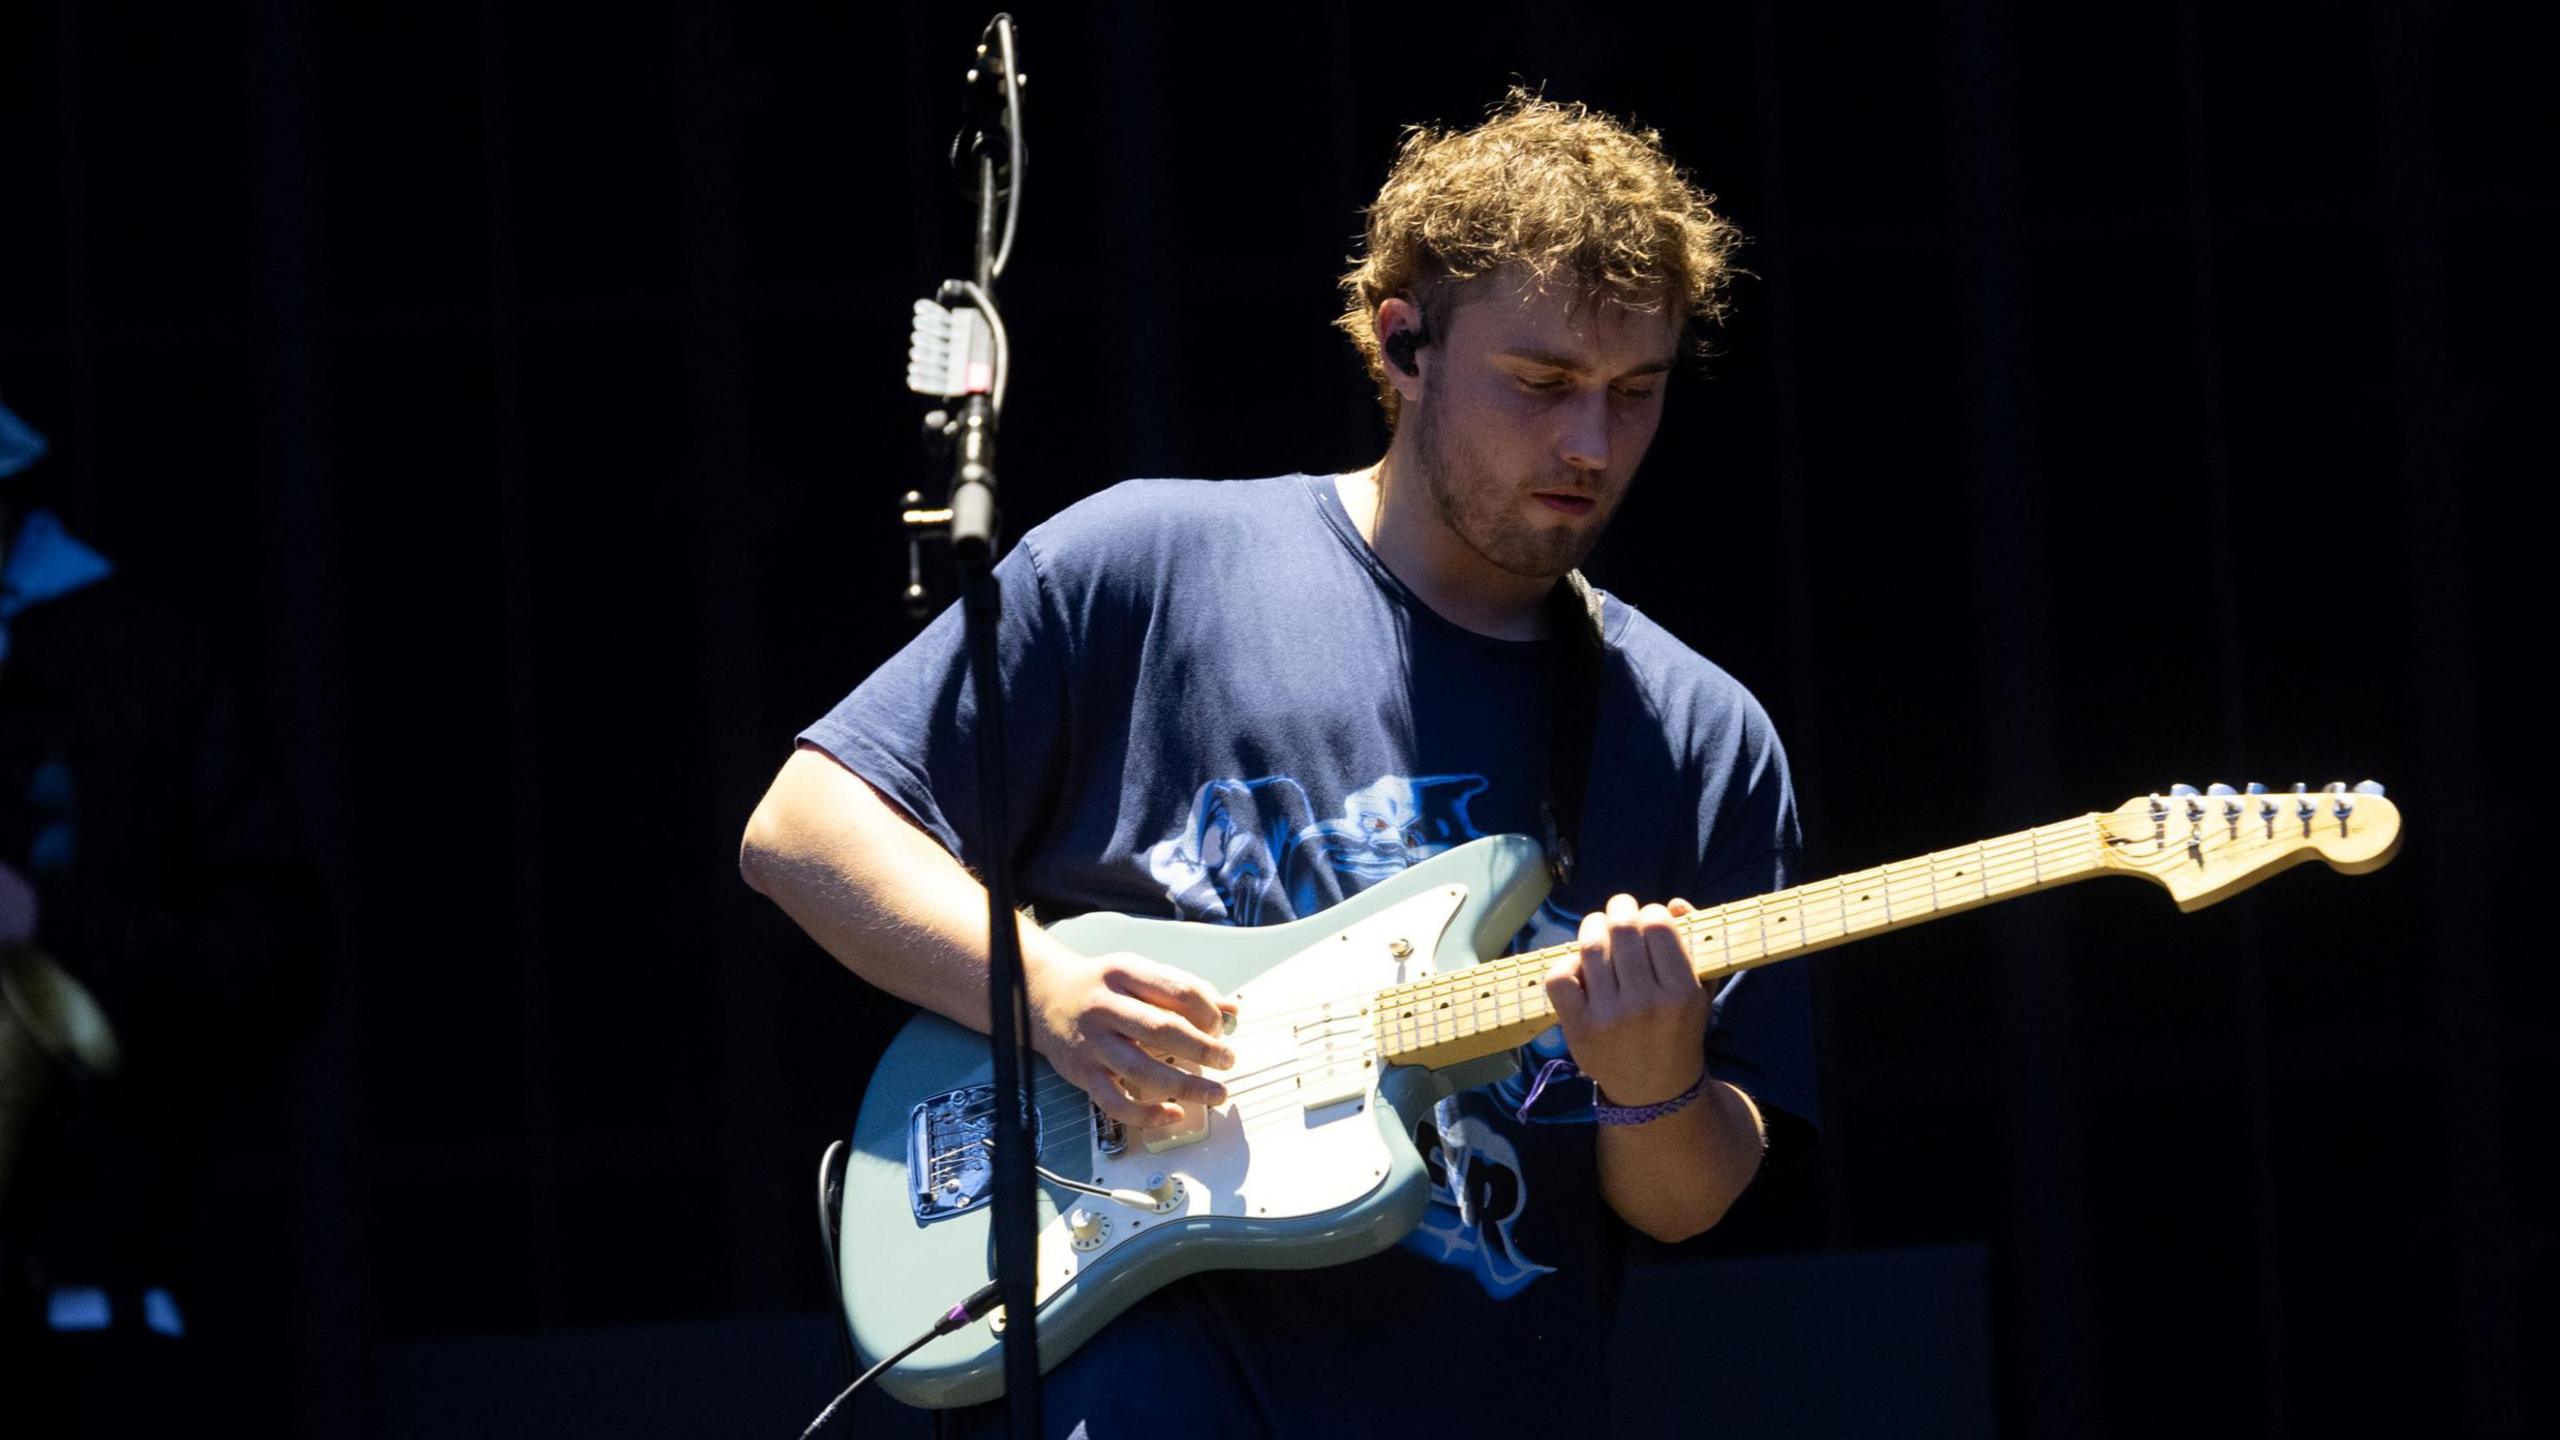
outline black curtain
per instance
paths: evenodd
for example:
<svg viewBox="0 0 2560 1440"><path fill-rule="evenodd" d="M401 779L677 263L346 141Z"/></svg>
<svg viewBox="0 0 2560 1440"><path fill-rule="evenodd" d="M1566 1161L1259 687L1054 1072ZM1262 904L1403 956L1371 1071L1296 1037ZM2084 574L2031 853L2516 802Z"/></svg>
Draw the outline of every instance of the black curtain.
<svg viewBox="0 0 2560 1440"><path fill-rule="evenodd" d="M1790 744L1818 875L1946 847L2184 783L2385 780L2409 817L2406 854L2371 878L2297 873L2191 918L2143 886L2097 885L1835 953L1818 965L1830 1134L1820 1160L1771 1181L1699 1254L1987 1243L2004 1422L2024 1434L2142 1433L2213 1411L2238 1431L2514 1434L2553 1413L2522 1359L2550 1348L2551 1167L2522 1137L2550 1086L2550 971L2529 961L2525 635L2543 533L2512 509L2548 462L2555 131L2538 35L2496 7L1900 6L1852 17L1761 1L1656 14L1483 4L1400 33L1395 12L1331 2L1215 22L1157 3L1023 11L1033 151L1007 305L1017 356L1005 497L1013 533L1115 478L1356 467L1384 434L1332 315L1334 282L1402 125L1477 115L1515 76L1655 126L1754 240L1720 355L1676 385L1672 417L1596 574L1758 691ZM338 894L335 1005L274 1121L309 1432L363 1430L367 1347L388 1340L824 1309L806 1177L895 1018L735 880L737 830L795 733L905 637L899 492L935 484L900 377L907 305L965 263L967 212L943 161L979 16L946 7L661 3L572 16L511 7L110 7L55 0L0 18L8 171L0 215L0 398L56 441L40 481L80 535L217 625L277 721L273 746Z"/></svg>

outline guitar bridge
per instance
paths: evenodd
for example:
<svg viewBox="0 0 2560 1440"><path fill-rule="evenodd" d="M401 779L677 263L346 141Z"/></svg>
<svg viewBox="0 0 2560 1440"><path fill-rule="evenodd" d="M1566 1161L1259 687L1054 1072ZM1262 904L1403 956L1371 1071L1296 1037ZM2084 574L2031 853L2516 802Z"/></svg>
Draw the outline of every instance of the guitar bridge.
<svg viewBox="0 0 2560 1440"><path fill-rule="evenodd" d="M918 1103L910 1112L906 1160L911 1208L919 1225L949 1218L985 1205L991 1197L995 1093L993 1085L976 1085L942 1093ZM1043 1142L1041 1116L1036 1106L1033 1113L1034 1153L1038 1155Z"/></svg>

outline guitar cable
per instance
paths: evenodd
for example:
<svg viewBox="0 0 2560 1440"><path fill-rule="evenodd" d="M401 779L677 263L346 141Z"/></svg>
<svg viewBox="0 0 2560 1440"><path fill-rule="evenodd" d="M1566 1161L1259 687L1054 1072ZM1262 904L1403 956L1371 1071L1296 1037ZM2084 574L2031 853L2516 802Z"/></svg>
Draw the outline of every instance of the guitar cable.
<svg viewBox="0 0 2560 1440"><path fill-rule="evenodd" d="M829 1290L837 1296L839 1321L844 1314L839 1225L843 1178L849 1157L848 1142L840 1138L832 1141L821 1157L817 1187L819 1228L826 1256ZM858 1375L861 1368L851 1340L849 1326L839 1322L837 1332L848 1376Z"/></svg>
<svg viewBox="0 0 2560 1440"><path fill-rule="evenodd" d="M982 1317L999 1301L999 1286L992 1280L946 1312L932 1328L895 1353L860 1374L824 1408L803 1432L800 1440L810 1440L864 1384L926 1344ZM831 1288L837 1296L839 1318L844 1314L838 1218L844 1164L849 1155L845 1140L833 1140L820 1161L817 1192L820 1230L827 1257ZM838 1337L844 1348L847 1373L855 1373L859 1362L851 1341L849 1327L839 1326Z"/></svg>
<svg viewBox="0 0 2560 1440"><path fill-rule="evenodd" d="M862 1386L890 1367L930 1342L973 1322L995 1307L1000 1297L998 1283L990 1281L944 1314L929 1330L864 1372L826 1406L802 1433L801 1440L810 1440Z"/></svg>

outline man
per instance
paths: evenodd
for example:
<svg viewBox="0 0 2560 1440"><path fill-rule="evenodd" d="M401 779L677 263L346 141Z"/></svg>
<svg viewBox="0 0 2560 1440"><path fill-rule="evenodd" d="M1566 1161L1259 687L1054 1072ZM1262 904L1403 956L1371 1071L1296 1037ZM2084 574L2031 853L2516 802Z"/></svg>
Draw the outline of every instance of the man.
<svg viewBox="0 0 2560 1440"><path fill-rule="evenodd" d="M1099 1438L1169 1419L1193 1433L1297 1433L1483 1418L1509 1429L1593 1418L1624 1226L1676 1240L1713 1226L1777 1146L1800 1144L1812 1115L1803 977L1779 966L1703 991L1671 922L1691 898L1709 904L1789 884L1797 827L1782 754L1764 713L1734 681L1613 597L1598 602L1598 655L1584 672L1557 661L1593 621L1556 592L1614 515L1653 436L1689 328L1718 314L1734 232L1644 132L1516 92L1474 131L1410 135L1370 214L1366 256L1345 279L1345 327L1378 384L1393 438L1378 464L1351 475L1227 483L1131 482L1071 508L1024 538L1001 567L1012 818L1006 836L977 834L971 704L957 614L947 614L806 733L749 825L744 873L843 963L892 994L983 1030L986 899L970 870L1010 854L1038 915L1105 909L1231 924L1295 919L1470 836L1536 833L1573 777L1549 777L1549 726L1580 705L1592 725L1575 872L1521 938L1580 942L1545 982L1563 1026L1531 1047L1521 1076L1446 1099L1417 1139L1435 1178L1434 1210L1401 1248L1328 1271L1214 1274L1158 1291L1049 1377L1048 1417ZM1223 1099L1222 997L1178 969L1134 956L1082 956L1030 926L1023 932L1037 1050L1109 1114L1144 1127ZM1511 1351L1530 1384L1498 1382Z"/></svg>

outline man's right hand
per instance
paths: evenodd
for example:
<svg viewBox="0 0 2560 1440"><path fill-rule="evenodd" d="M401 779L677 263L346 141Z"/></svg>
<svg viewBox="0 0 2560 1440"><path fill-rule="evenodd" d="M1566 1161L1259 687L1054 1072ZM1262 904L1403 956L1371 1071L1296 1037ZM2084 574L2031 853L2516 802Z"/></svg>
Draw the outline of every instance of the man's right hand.
<svg viewBox="0 0 2560 1440"><path fill-rule="evenodd" d="M1217 1105L1227 1098L1224 1085L1180 1067L1232 1068L1236 1055L1221 1037L1228 1013L1214 989L1180 969L1130 952L1091 957L1051 944L1036 959L1026 958L1034 1047L1059 1074L1086 1091L1107 1115L1142 1129L1178 1123L1183 1104Z"/></svg>
<svg viewBox="0 0 2560 1440"><path fill-rule="evenodd" d="M983 1031L987 1022L987 893L972 874L906 812L824 752L804 745L787 761L742 837L740 863L749 884L775 901L835 958L875 986L962 1025ZM1180 1067L1232 1068L1235 1059L1222 1037L1225 1015L1215 988L1172 966L1134 954L1084 956L1026 921L1021 924L1034 1047L1060 1075L1087 1092L1113 1119L1142 1128L1179 1122L1182 1106L1224 1103L1224 1086Z"/></svg>

